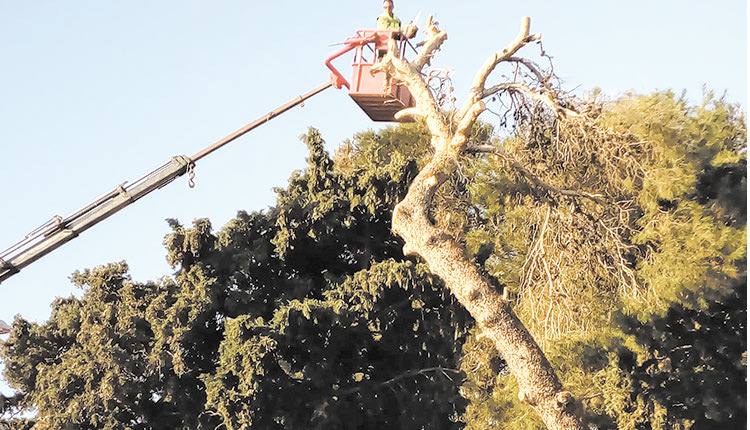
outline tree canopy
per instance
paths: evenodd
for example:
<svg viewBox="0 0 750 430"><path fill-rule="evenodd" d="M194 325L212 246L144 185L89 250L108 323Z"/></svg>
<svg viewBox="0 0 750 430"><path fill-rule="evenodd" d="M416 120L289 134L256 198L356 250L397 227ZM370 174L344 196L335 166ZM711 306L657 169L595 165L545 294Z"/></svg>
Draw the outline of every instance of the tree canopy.
<svg viewBox="0 0 750 430"><path fill-rule="evenodd" d="M646 96L628 96L610 103L586 103L578 108L590 117L585 121L561 122L552 118L536 121L506 142L495 160L479 160L470 191L486 221L467 232L468 249L474 251L474 259L510 290L516 308L571 391L582 400L590 420L600 428L649 429L718 426L722 428L744 428L746 413L746 294L746 128L742 112L709 93L700 105L692 106L682 97L664 91ZM467 409L469 428L484 428L499 415L512 428L543 428L512 395L514 383L500 365L500 377L487 372L500 357L484 342L472 339L464 346L463 369L468 372L465 390L477 399ZM472 374L472 367L486 370Z"/></svg>
<svg viewBox="0 0 750 430"><path fill-rule="evenodd" d="M138 283L129 278L124 261L75 273L72 281L84 290L82 297L57 300L50 320L40 326L17 318L10 338L2 347L6 380L20 391L14 407L36 412L33 428L149 429L198 428L381 428L457 428L464 403L459 393L461 344L468 331L467 316L422 264L405 259L389 229L389 211L415 170L415 161L400 156L356 176L337 174L316 130L303 137L310 148L309 168L294 174L287 188L278 190L278 204L267 212L241 213L215 234L208 219L197 219L189 229L171 220L172 233L165 238L168 259L177 272L156 282Z"/></svg>

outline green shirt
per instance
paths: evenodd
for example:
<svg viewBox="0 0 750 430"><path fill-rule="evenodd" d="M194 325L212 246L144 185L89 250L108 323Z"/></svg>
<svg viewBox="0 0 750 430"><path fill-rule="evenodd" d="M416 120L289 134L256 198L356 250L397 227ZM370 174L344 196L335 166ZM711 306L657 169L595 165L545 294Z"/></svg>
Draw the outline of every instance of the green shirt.
<svg viewBox="0 0 750 430"><path fill-rule="evenodd" d="M382 13L377 19L377 24L378 30L399 30L401 27L401 21L393 15L391 15L387 12Z"/></svg>

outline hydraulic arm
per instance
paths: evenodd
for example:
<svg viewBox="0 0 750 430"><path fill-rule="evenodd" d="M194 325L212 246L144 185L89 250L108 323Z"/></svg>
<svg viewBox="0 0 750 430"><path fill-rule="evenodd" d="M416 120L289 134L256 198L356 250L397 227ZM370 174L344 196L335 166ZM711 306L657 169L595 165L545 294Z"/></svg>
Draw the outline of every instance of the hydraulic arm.
<svg viewBox="0 0 750 430"><path fill-rule="evenodd" d="M149 193L163 187L187 172L191 172L190 182L192 185L192 169L197 161L255 128L303 102L333 85L332 80L280 106L192 156L175 156L168 162L129 184L125 182L67 217L56 216L30 233L22 240L0 253L0 283L30 264L76 237L82 232L105 219Z"/></svg>

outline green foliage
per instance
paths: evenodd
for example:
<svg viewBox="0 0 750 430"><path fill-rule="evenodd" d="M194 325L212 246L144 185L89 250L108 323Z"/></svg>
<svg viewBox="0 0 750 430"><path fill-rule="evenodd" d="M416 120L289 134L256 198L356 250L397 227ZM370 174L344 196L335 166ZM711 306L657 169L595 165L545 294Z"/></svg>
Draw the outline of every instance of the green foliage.
<svg viewBox="0 0 750 430"><path fill-rule="evenodd" d="M609 348L610 363L596 375L596 383L603 393L602 406L611 416L617 417L618 427L623 429L724 428L745 428L747 411L745 394L746 386L746 361L747 311L746 280L741 280L733 293L722 302L711 302L705 310L698 311L680 306L672 306L665 316L644 324L632 318L624 318L620 324L625 334L631 337L637 348L630 348L620 344Z"/></svg>
<svg viewBox="0 0 750 430"><path fill-rule="evenodd" d="M435 428L453 428L462 408L455 373L466 317L422 266L403 261L400 246L390 232L390 212L415 172L414 162L394 153L389 161L371 169L343 174L333 170L319 135L313 129L305 138L311 152L308 169L292 176L289 187L279 191L279 205L272 210L277 219L271 233L273 274L276 285L258 281L251 282L252 287L239 289L262 295L269 303L268 313L245 312L225 321L226 336L220 347L217 370L202 377L207 391L207 406L219 414L227 428L337 428L377 427L420 428L426 424ZM243 237L237 229L230 235L220 233L222 247L233 247L230 238Z"/></svg>
<svg viewBox="0 0 750 430"><path fill-rule="evenodd" d="M73 274L73 282L86 291L82 298L59 299L54 303L51 319L43 325L31 324L17 317L9 340L3 345L2 354L6 364L5 379L24 394L21 404L24 408L39 411L34 423L34 429L60 429L75 424L77 428L107 429L130 428L152 428L145 423L160 423L164 428L197 427L195 419L188 421L182 417L191 415L186 412L202 403L201 394L195 390L182 390L181 384L190 385L190 378L179 378L169 369L160 368L149 360L154 334L152 330L154 321L149 318L153 304L160 293L171 288L168 282L139 284L130 281L125 263L117 263Z"/></svg>
<svg viewBox="0 0 750 430"><path fill-rule="evenodd" d="M217 232L205 218L188 227L169 219L171 233L163 240L174 275L146 284L130 280L125 262L76 273L73 278L84 294L55 301L51 319L40 326L17 318L1 353L6 365L5 378L19 393L6 402L5 410L37 413L33 420L12 420L14 428L252 429L295 428L468 428L543 428L530 407L518 399L516 383L493 344L473 330L466 314L421 262L403 257L400 241L391 234L391 211L431 152L425 124L419 122L357 134L329 157L320 134L312 128L303 138L309 149L308 168L293 174L274 207L262 212L241 212ZM438 191L430 215L436 225L465 245L468 255L486 276L505 293L595 427L601 429L734 428L745 421L746 345L746 129L742 112L709 93L698 107L668 92L605 103L580 102L581 119L562 121L548 115L520 119L514 136L499 143L488 123L474 125L471 142L503 149L497 154L457 159L456 172Z"/></svg>
<svg viewBox="0 0 750 430"><path fill-rule="evenodd" d="M347 176L369 171L380 166L389 164L396 156L409 160L417 160L420 166L425 162L431 153L430 138L426 126L422 121L402 124L397 127L389 127L377 132L371 130L354 135L353 141L348 140L337 148L334 157L336 170Z"/></svg>
<svg viewBox="0 0 750 430"><path fill-rule="evenodd" d="M416 160L392 151L388 162L356 167L348 175L336 170L317 131L312 130L303 138L311 150L306 170L294 173L287 188L279 189L277 205L266 212L241 213L215 234L209 220L197 219L190 228L170 219L171 232L164 241L175 275L155 283L133 283L123 262L77 273L73 279L83 290L82 297L57 301L50 321L38 326L17 318L10 340L3 347L7 380L21 393L22 409L36 411L35 428L134 428L138 429L291 428L458 428L464 403L459 393L458 359L467 328L467 316L423 265L404 259L399 241L390 233L390 213L416 172ZM386 132L399 146L410 140L413 130L406 128L404 139L396 129ZM392 144L378 135L375 140L385 146Z"/></svg>
<svg viewBox="0 0 750 430"><path fill-rule="evenodd" d="M663 312L668 304L675 302L704 307L707 300L717 299L730 293L729 285L743 272L746 255L746 230L744 226L744 205L740 208L735 201L725 199L746 192L746 179L733 172L746 164L746 159L738 153L747 140L743 117L736 107L715 99L709 92L701 106L691 107L682 99L666 93L647 97L628 99L620 103L613 113L622 115L627 122L622 122L614 127L635 135L645 142L649 157L644 164L644 181L636 200L644 213L637 221L639 228L633 238L633 243L653 249L639 266L642 283L650 287L655 306L646 306L641 302L632 303L632 307L647 315L651 312ZM723 185L722 194L706 192L710 179L717 181L713 187ZM728 207L734 208L731 215L726 213ZM722 184L722 178L730 179Z"/></svg>
<svg viewBox="0 0 750 430"><path fill-rule="evenodd" d="M205 376L209 405L221 414L228 428L400 428L454 428L462 403L455 384L457 345L463 336L460 322L467 317L444 297L439 287L425 270L410 263L388 260L356 273L341 284L326 291L324 300L310 299L292 301L278 308L271 321L245 316L227 322L227 339L222 343L219 365L215 374Z"/></svg>
<svg viewBox="0 0 750 430"><path fill-rule="evenodd" d="M508 289L516 310L542 346L567 388L583 401L592 424L600 428L702 428L744 422L745 396L740 386L717 394L718 387L746 383L744 316L725 317L746 306L736 296L745 289L746 259L746 131L743 112L708 93L700 106L690 106L684 99L667 92L644 96L631 96L606 104L580 103L583 118L565 121L542 115L519 127L516 136L503 142L504 154L470 163L470 203L482 217L466 232L467 249L479 265L503 287ZM496 352L478 353L470 340L464 346L465 391L470 401L465 419L469 428L487 426L490 421L509 427L540 425L525 415L527 407L516 399L512 379L502 375L491 381L476 370L489 365ZM683 326L699 321L701 335L682 335ZM660 360L661 368L648 360Z"/></svg>

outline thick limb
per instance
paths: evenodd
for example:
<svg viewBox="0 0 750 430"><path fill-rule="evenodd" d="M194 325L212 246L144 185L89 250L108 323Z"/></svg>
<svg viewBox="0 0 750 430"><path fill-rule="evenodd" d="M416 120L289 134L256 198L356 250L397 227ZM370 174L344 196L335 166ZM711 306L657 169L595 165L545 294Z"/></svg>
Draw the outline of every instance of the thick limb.
<svg viewBox="0 0 750 430"><path fill-rule="evenodd" d="M417 101L416 108L404 111L401 115L418 115L424 117L432 136L432 142L435 152L431 160L424 166L411 185L405 198L395 207L392 222L394 232L404 239L404 254L421 256L475 319L487 337L491 338L506 361L520 388L519 398L533 406L549 429L583 429L584 425L574 405L575 401L570 393L564 390L552 367L538 345L508 303L467 257L464 248L451 237L435 226L428 216L435 192L456 167L458 158L465 153L472 128L479 116L486 109L482 99L491 93L503 90L526 91L520 84L512 83L486 90L485 85L488 76L500 62L508 60L529 41L537 40L539 36L529 36L529 18L524 18L519 34L506 48L490 57L478 72L468 99L450 124L445 120L420 72L429 57L446 37L434 27L428 36L435 38L432 44L428 38L429 49L423 50L424 56L416 63L409 63L398 58L391 52L375 67L406 84ZM557 110L555 101L550 96L551 107ZM533 98L536 93L532 92L528 95Z"/></svg>

